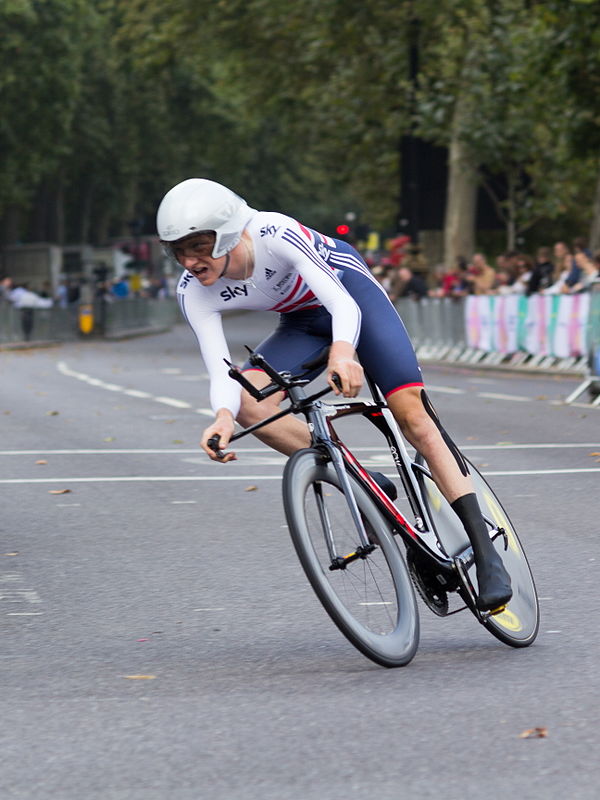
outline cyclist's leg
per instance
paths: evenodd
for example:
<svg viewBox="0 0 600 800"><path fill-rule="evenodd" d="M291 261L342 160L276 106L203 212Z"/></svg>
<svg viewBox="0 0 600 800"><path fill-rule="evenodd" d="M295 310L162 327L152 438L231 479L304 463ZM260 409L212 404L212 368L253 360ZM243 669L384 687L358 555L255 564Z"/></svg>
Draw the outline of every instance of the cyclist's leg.
<svg viewBox="0 0 600 800"><path fill-rule="evenodd" d="M310 362L331 342L331 318L325 308L318 308L281 316L279 324L275 331L254 348L278 371L287 370L294 374L303 371L303 364ZM270 447L287 455L310 445L310 437L306 423L291 414L258 430L254 435ZM243 390L240 411L236 420L244 427L248 427L278 412L284 393L277 393L259 403ZM245 377L259 389L271 382L265 373L246 362L243 367ZM307 377L316 377L325 367L321 367Z"/></svg>
<svg viewBox="0 0 600 800"><path fill-rule="evenodd" d="M278 371L286 369L293 374L304 372L303 365L316 359L325 347L331 343L331 316L323 307L281 316L279 327L255 348ZM255 432L256 438L287 456L310 445L310 436L306 423L297 417L289 415ZM238 421L244 428L278 413L284 393L278 393L259 403L244 390ZM270 380L262 370L254 368L247 362L244 366L244 376L259 388L266 386ZM397 491L394 483L379 472L368 470L373 478L392 500L396 499ZM306 374L308 379L316 378L324 369L324 365Z"/></svg>
<svg viewBox="0 0 600 800"><path fill-rule="evenodd" d="M463 524L474 550L478 578L480 608L489 610L505 604L511 597L510 579L491 541L479 507L464 459L442 426L430 403L424 390L421 372L415 353L405 328L395 309L381 290L369 277L353 270L346 270L342 279L345 286L357 301L362 311L362 327L357 351L362 364L386 396L389 406L405 437L426 459L436 483Z"/></svg>

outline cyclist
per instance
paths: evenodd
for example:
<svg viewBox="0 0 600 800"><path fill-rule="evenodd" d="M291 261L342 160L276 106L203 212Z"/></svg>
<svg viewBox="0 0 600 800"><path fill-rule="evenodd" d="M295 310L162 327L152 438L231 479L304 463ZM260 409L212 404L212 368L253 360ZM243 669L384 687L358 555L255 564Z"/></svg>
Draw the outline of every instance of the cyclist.
<svg viewBox="0 0 600 800"><path fill-rule="evenodd" d="M416 355L399 315L357 251L347 243L318 233L282 213L257 211L225 186L202 178L190 178L174 186L163 198L157 213L158 235L167 252L184 270L176 291L180 307L197 338L210 378L210 397L216 419L204 430L200 444L211 459L226 462L236 458L234 451L219 456L208 447L208 439L217 435L224 451L233 433L236 421L245 428L277 412L283 396L281 392L259 403L230 378L224 359L230 357L221 322L222 311L238 309L278 311L280 315L277 329L255 348L277 369L298 372L330 344L326 378L336 395L340 393L331 377L337 372L343 397L356 397L363 383L363 366L381 389L405 437L426 459L434 480L462 522L474 550L481 610L493 610L506 604L512 595L510 578L489 537L464 459L442 426L427 397ZM256 432L256 437L287 456L311 443L305 422L288 415ZM246 377L260 389L270 382L265 373L245 363Z"/></svg>

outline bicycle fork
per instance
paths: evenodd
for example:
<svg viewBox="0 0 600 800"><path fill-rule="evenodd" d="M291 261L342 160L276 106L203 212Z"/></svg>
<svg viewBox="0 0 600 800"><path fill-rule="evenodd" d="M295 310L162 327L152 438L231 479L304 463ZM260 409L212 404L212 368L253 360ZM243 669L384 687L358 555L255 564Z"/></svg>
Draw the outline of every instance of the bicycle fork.
<svg viewBox="0 0 600 800"><path fill-rule="evenodd" d="M341 488L345 498L355 527L359 536L360 544L352 553L345 555L338 555L321 485L315 487L316 501L321 522L326 537L326 541L331 561L329 570L345 569L348 564L360 558L364 559L375 549L375 545L370 541L352 489L342 454L331 440L327 429L322 417L319 413L309 413L308 425L315 444L326 450L330 460L334 467Z"/></svg>

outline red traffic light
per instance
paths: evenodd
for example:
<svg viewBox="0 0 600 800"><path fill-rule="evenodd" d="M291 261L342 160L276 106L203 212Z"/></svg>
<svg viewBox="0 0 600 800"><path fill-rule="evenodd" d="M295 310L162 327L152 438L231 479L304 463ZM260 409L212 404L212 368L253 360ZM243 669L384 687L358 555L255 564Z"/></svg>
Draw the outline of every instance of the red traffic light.
<svg viewBox="0 0 600 800"><path fill-rule="evenodd" d="M350 229L348 225L346 224L341 224L336 227L336 233L340 235L346 235L349 233Z"/></svg>

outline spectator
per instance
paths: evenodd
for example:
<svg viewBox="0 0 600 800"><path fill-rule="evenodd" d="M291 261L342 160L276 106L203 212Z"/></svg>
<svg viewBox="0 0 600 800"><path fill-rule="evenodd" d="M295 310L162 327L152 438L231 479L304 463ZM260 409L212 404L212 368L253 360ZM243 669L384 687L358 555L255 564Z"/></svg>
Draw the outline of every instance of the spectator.
<svg viewBox="0 0 600 800"><path fill-rule="evenodd" d="M68 280L67 285L67 300L69 305L75 304L79 302L81 298L81 283L72 280Z"/></svg>
<svg viewBox="0 0 600 800"><path fill-rule="evenodd" d="M53 304L52 298L45 298L34 292L30 291L27 284L19 285L13 287L12 278L5 279L10 282L8 285L8 298L15 308L20 309L50 308Z"/></svg>
<svg viewBox="0 0 600 800"><path fill-rule="evenodd" d="M591 290L591 285L599 278L599 271L598 269L600 261L597 253L596 258L588 257L586 249L581 249L574 255L574 260L579 271L579 278L575 284L569 285L565 280L565 286L562 293L575 294Z"/></svg>
<svg viewBox="0 0 600 800"><path fill-rule="evenodd" d="M60 281L60 282L57 288L55 296L55 300L60 308L68 308L68 281L64 279Z"/></svg>
<svg viewBox="0 0 600 800"><path fill-rule="evenodd" d="M440 286L429 294L433 296L458 298L469 294L469 284L467 280L467 273L468 267L466 259L462 256L457 256L455 267L445 271L441 277Z"/></svg>
<svg viewBox="0 0 600 800"><path fill-rule="evenodd" d="M418 301L427 296L428 290L425 282L421 277L414 274L410 268L401 266L396 270L392 277L390 293L390 298L394 303L398 298L409 297L414 300Z"/></svg>
<svg viewBox="0 0 600 800"><path fill-rule="evenodd" d="M551 248L544 246L538 248L534 265L527 289L527 296L549 288L554 282L555 267L551 259Z"/></svg>
<svg viewBox="0 0 600 800"><path fill-rule="evenodd" d="M505 284L498 287L497 292L504 295L511 294L526 294L533 271L533 260L527 255L518 253L514 255L513 273L506 272L507 280Z"/></svg>
<svg viewBox="0 0 600 800"><path fill-rule="evenodd" d="M567 277L571 270L573 257L567 245L564 242L560 241L555 243L553 250L555 267L554 276L554 282L548 288L544 290L543 294L559 294L563 292L563 288Z"/></svg>
<svg viewBox="0 0 600 800"><path fill-rule="evenodd" d="M467 278L473 294L478 295L488 294L495 288L497 279L496 272L487 262L483 253L476 253L473 257L468 272Z"/></svg>
<svg viewBox="0 0 600 800"><path fill-rule="evenodd" d="M4 302L9 302L9 293L12 287L12 279L5 275L0 275L0 303Z"/></svg>
<svg viewBox="0 0 600 800"><path fill-rule="evenodd" d="M120 299L127 298L129 294L129 284L127 279L125 275L120 276L122 277L116 279L112 282L111 289L111 294L116 298Z"/></svg>

